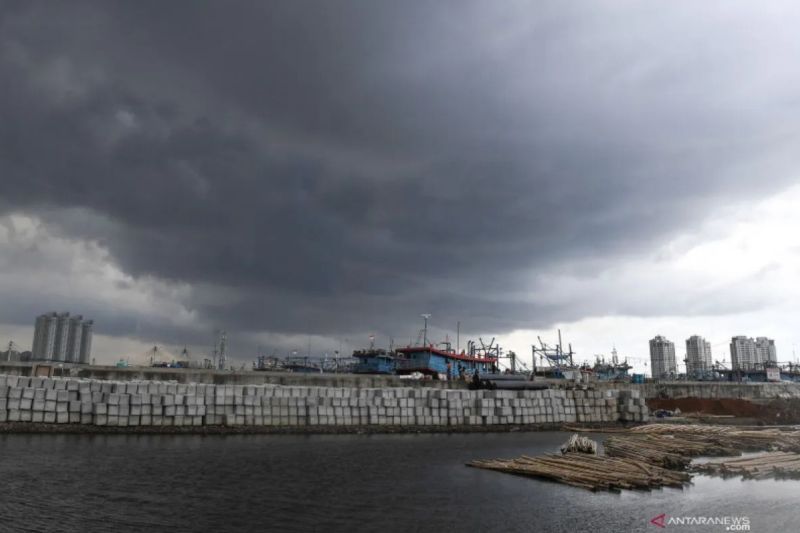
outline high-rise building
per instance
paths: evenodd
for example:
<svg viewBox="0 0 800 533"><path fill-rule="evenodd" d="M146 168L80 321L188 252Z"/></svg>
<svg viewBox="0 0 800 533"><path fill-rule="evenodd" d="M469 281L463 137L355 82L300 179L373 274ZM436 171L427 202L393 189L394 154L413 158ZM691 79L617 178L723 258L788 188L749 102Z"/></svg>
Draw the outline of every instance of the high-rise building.
<svg viewBox="0 0 800 533"><path fill-rule="evenodd" d="M67 312L56 315L56 326L52 360L57 361L66 361L67 345L70 318L68 312Z"/></svg>
<svg viewBox="0 0 800 533"><path fill-rule="evenodd" d="M757 337L755 341L757 357L757 363L762 365L771 366L777 362L777 357L775 344L775 340L764 337Z"/></svg>
<svg viewBox="0 0 800 533"><path fill-rule="evenodd" d="M83 364L88 364L90 361L93 333L92 329L93 327L93 320L87 320L82 323L81 328L81 342L79 362Z"/></svg>
<svg viewBox="0 0 800 533"><path fill-rule="evenodd" d="M65 362L79 362L82 342L82 328L83 318L80 314L71 318L69 322Z"/></svg>
<svg viewBox="0 0 800 533"><path fill-rule="evenodd" d="M758 362L758 355L755 341L751 338L744 336L736 336L732 338L730 346L732 368L735 370L750 370L754 368Z"/></svg>
<svg viewBox="0 0 800 533"><path fill-rule="evenodd" d="M90 358L92 339L92 330L93 320L84 321L81 315L70 317L69 313L61 313L51 312L36 317L31 359L43 361L78 362L88 363Z"/></svg>
<svg viewBox="0 0 800 533"><path fill-rule="evenodd" d="M650 349L651 367L652 377L655 379L663 379L675 376L677 372L674 343L659 335L649 341Z"/></svg>
<svg viewBox="0 0 800 533"><path fill-rule="evenodd" d="M58 318L58 314L54 312L40 315L36 320L32 353L32 357L37 360L41 360L48 361L53 359L56 337L56 333Z"/></svg>
<svg viewBox="0 0 800 533"><path fill-rule="evenodd" d="M36 318L34 336L32 348L32 357L39 359L44 359L44 334L46 327L47 319L46 315L42 315Z"/></svg>
<svg viewBox="0 0 800 533"><path fill-rule="evenodd" d="M702 337L695 334L686 340L686 350L687 356L686 360L687 376L690 378L699 378L712 369L711 344Z"/></svg>

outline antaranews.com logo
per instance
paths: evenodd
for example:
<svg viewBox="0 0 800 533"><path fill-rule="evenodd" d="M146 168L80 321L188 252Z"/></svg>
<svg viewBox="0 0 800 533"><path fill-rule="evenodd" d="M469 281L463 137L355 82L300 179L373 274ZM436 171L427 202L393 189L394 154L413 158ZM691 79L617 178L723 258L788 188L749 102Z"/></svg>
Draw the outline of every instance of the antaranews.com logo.
<svg viewBox="0 0 800 533"><path fill-rule="evenodd" d="M749 517L745 516L668 516L665 512L651 519L650 523L660 528L688 526L724 526L725 531L739 532L740 531L750 531L750 522Z"/></svg>

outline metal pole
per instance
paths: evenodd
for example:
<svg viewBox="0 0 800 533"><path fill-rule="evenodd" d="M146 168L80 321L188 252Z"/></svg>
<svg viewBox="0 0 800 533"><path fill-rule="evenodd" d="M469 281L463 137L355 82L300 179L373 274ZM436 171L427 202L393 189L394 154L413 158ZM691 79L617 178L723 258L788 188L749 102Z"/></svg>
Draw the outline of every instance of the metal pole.
<svg viewBox="0 0 800 533"><path fill-rule="evenodd" d="M431 314L427 313L420 315L423 317L424 321L423 338L424 336L424 346L428 347L427 334L427 324L428 320L431 316Z"/></svg>
<svg viewBox="0 0 800 533"><path fill-rule="evenodd" d="M457 348L456 353L460 353L460 321L458 321L457 324Z"/></svg>

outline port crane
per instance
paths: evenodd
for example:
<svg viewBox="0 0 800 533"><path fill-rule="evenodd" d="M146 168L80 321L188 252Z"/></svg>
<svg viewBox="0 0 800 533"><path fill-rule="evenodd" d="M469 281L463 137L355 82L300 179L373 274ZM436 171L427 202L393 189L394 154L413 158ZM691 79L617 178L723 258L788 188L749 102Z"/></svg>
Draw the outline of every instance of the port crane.
<svg viewBox="0 0 800 533"><path fill-rule="evenodd" d="M536 336L539 342L539 347L532 345L532 354L535 374L536 368L537 355L539 360L539 367L544 368L545 361L548 367L560 372L564 368L575 368L573 357L574 355L571 344L568 345L568 351L564 352L562 347L561 332L559 328L558 333L559 340L556 346L552 347L543 342L540 336Z"/></svg>

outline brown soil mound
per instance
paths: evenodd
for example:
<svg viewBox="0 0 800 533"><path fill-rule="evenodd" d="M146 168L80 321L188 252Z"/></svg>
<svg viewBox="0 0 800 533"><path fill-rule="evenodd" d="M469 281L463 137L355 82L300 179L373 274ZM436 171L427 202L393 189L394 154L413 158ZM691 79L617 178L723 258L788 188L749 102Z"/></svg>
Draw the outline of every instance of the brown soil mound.
<svg viewBox="0 0 800 533"><path fill-rule="evenodd" d="M757 403L740 399L716 399L681 398L677 399L651 399L646 402L651 410L661 409L672 410L679 409L683 414L698 413L708 415L725 415L746 418L754 418L769 424L791 424L800 423L800 400L773 400L767 403Z"/></svg>

